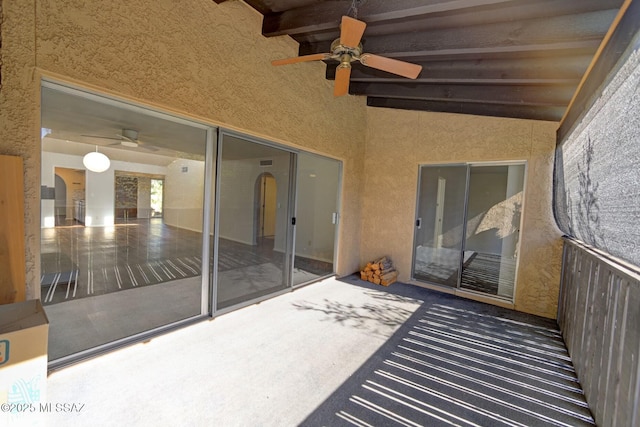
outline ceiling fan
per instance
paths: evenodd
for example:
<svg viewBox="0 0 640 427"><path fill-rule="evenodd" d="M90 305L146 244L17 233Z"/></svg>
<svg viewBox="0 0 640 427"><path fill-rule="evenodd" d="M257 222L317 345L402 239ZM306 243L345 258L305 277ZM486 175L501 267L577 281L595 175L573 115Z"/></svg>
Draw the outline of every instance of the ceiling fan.
<svg viewBox="0 0 640 427"><path fill-rule="evenodd" d="M82 135L82 136L94 138L115 140L119 142L108 144L113 146L117 145L121 145L126 147L135 148L140 147L152 151L158 151L158 148L149 145L137 139L139 133L137 130L129 129L123 129L121 134L115 134L112 138L111 136L95 135Z"/></svg>
<svg viewBox="0 0 640 427"><path fill-rule="evenodd" d="M321 53L271 61L274 66L319 60L337 60L341 63L337 67L336 71L334 89L334 96L342 96L348 93L350 75L351 71L351 62L358 61L363 65L412 79L416 79L422 70L422 66L381 56L368 53L363 53L361 41L366 26L365 22L343 15L341 23L341 30L340 37L331 44L331 53Z"/></svg>

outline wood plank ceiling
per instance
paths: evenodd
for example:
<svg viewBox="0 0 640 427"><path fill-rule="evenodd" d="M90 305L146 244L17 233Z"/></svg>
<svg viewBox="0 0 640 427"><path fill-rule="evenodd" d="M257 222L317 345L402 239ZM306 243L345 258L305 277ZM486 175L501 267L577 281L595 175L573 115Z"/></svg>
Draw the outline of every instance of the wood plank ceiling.
<svg viewBox="0 0 640 427"><path fill-rule="evenodd" d="M288 35L299 42L299 55L328 52L332 41L338 37L341 16L348 15L368 23L362 41L364 51L423 65L423 69L417 80L406 79L354 63L349 90L351 95L366 96L368 106L557 121L561 120L583 76L624 0L244 0L264 15L262 34L267 37ZM337 61L327 61L326 79L334 79ZM213 0L220 4L226 0Z"/></svg>

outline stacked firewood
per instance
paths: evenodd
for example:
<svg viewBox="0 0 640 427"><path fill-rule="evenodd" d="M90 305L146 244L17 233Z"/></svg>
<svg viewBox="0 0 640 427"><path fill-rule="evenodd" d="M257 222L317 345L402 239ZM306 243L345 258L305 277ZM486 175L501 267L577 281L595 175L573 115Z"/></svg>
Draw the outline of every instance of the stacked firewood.
<svg viewBox="0 0 640 427"><path fill-rule="evenodd" d="M390 258L386 256L372 262L368 262L366 266L360 271L361 279L377 284L385 286L388 286L397 280L398 274L397 270L394 267Z"/></svg>

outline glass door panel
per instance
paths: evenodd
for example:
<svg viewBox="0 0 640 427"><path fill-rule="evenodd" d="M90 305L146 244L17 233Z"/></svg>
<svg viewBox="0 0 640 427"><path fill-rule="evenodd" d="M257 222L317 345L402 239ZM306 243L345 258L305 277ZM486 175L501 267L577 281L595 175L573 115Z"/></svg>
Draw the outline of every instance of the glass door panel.
<svg viewBox="0 0 640 427"><path fill-rule="evenodd" d="M338 219L339 184L340 180L340 161L301 152L298 156L296 185L297 193L295 239L295 251L293 275L293 285L301 284L334 273L334 254L336 230Z"/></svg>
<svg viewBox="0 0 640 427"><path fill-rule="evenodd" d="M465 254L468 254L462 273L460 287L466 289L503 297L512 298L514 289L519 231L523 197L524 165L483 166L471 166L470 172L465 249Z"/></svg>
<svg viewBox="0 0 640 427"><path fill-rule="evenodd" d="M91 352L148 331L206 314L204 307L209 298L203 285L203 233L206 155L208 135L213 131L204 126L148 109L47 82L42 86L41 113L42 132L41 175L41 298L50 320L49 341L49 358L56 363L86 351ZM162 183L161 215L155 215L152 199L153 181ZM107 170L97 169L86 158L97 153L106 156Z"/></svg>
<svg viewBox="0 0 640 427"><path fill-rule="evenodd" d="M216 308L221 309L245 302L287 288L289 281L289 264L290 219L289 198L291 182L291 171L294 154L287 151L243 139L224 133L219 154L217 252L217 275Z"/></svg>
<svg viewBox="0 0 640 427"><path fill-rule="evenodd" d="M462 261L462 252L464 236L465 200L467 180L467 165L460 166L421 166L418 194L418 199L414 253L413 277L418 280L454 287L457 287L460 266Z"/></svg>

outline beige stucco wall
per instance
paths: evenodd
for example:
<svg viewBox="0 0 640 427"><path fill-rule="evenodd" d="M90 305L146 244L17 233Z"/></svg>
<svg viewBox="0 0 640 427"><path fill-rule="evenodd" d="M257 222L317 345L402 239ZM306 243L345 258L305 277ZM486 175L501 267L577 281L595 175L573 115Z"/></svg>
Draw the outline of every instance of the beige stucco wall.
<svg viewBox="0 0 640 427"><path fill-rule="evenodd" d="M324 80L324 64L308 63L282 67L271 67L270 60L297 55L297 46L289 37L265 38L261 36L261 15L240 1L229 1L219 5L211 0L121 0L94 2L67 0L2 0L4 19L2 27L2 88L0 92L0 154L20 155L25 161L27 297L38 297L40 232L39 216L40 156L39 127L39 89L41 76L52 78L218 125L334 157L344 161L342 217L339 251L338 274L348 274L358 269L360 205L359 201L364 143L365 118L364 99L351 97L333 98L330 82Z"/></svg>
<svg viewBox="0 0 640 427"><path fill-rule="evenodd" d="M520 259L514 303L514 309L552 318L556 315L560 270L561 238L552 215L551 196L553 161L557 123L437 113L407 111L367 107L367 142L365 156L365 177L362 200L363 217L360 260L361 264L384 255L390 255L400 273L400 281L410 280L419 164L442 164L460 162L527 160L526 187L520 248Z"/></svg>

